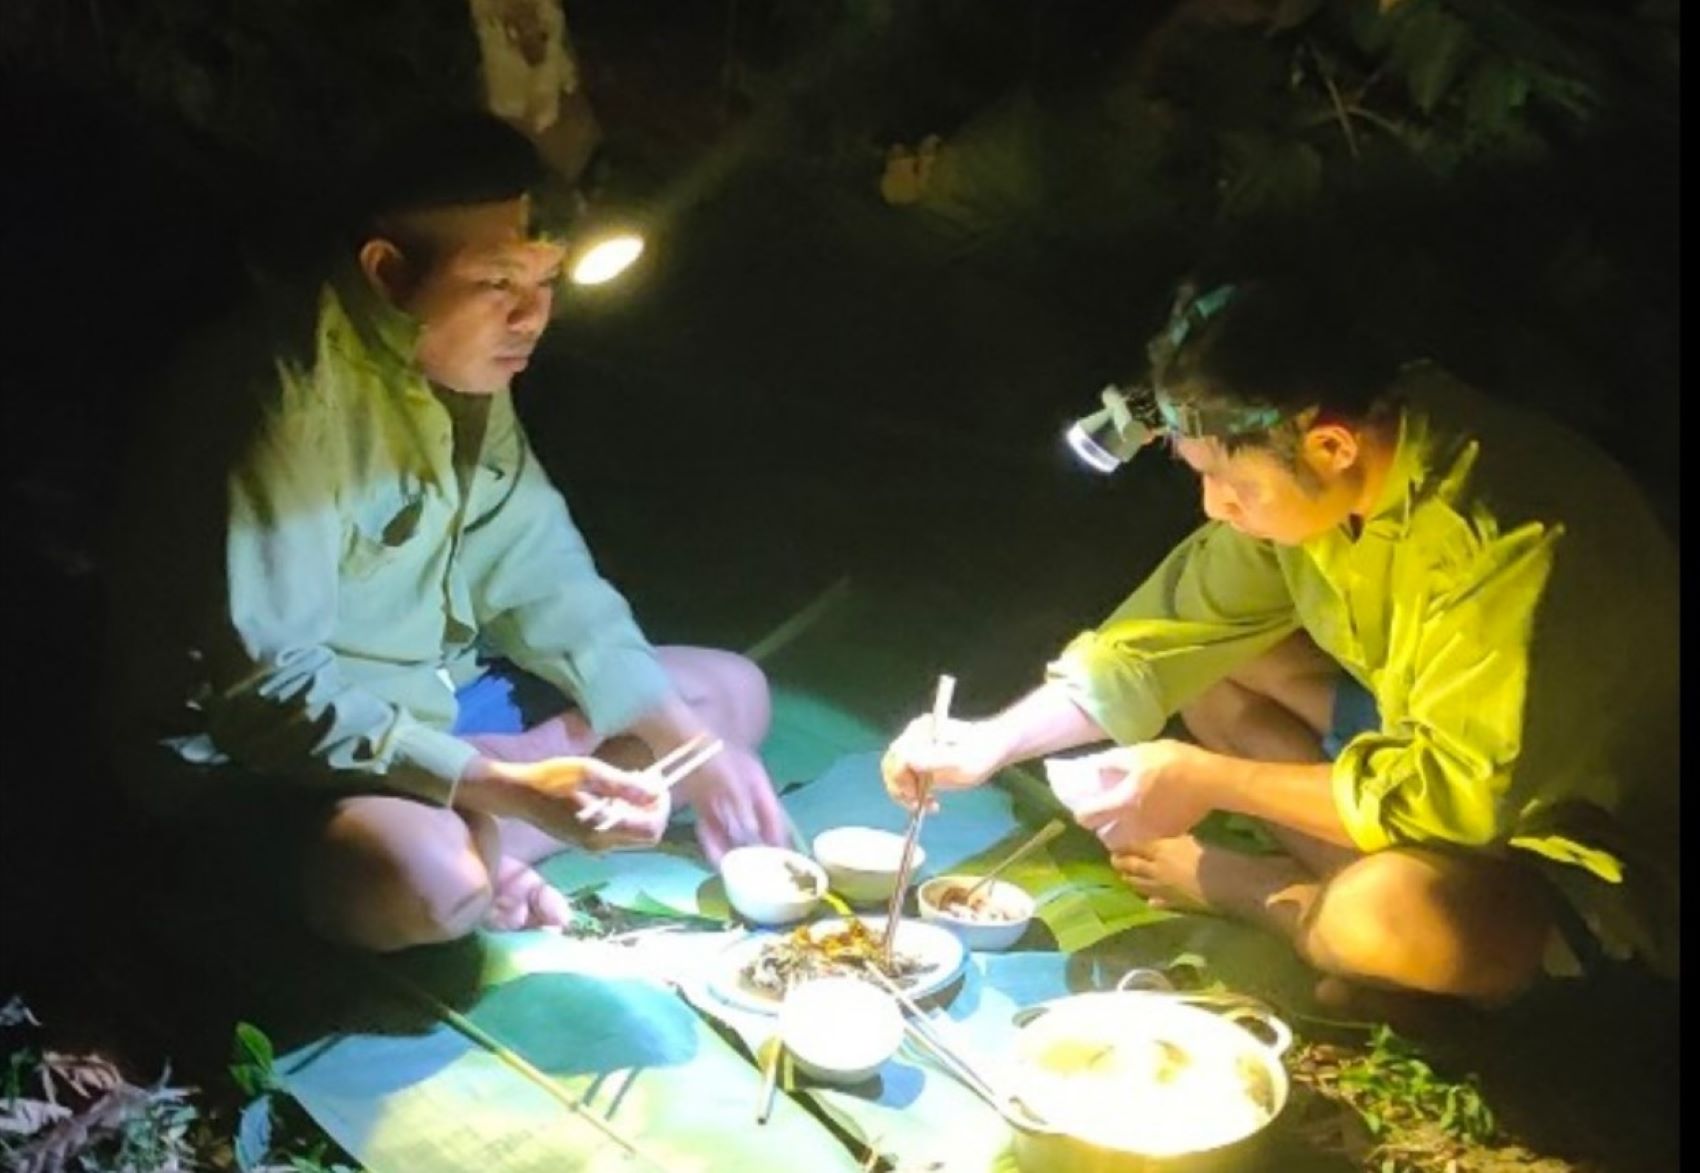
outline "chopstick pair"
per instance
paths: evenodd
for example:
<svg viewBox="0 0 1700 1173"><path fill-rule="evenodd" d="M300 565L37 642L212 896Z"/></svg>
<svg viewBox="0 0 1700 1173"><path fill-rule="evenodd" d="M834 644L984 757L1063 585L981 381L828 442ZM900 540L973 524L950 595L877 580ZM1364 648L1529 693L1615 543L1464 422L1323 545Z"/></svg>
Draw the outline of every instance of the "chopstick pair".
<svg viewBox="0 0 1700 1173"><path fill-rule="evenodd" d="M905 1025L908 1033L920 1041L928 1052L955 1078L1001 1113L1007 1111L996 1088L948 1043L934 1026L930 1016L874 964L863 967L895 1000L904 1013Z"/></svg>
<svg viewBox="0 0 1700 1173"><path fill-rule="evenodd" d="M723 741L704 732L684 742L640 772L639 777L651 786L657 798L726 748ZM606 798L598 798L583 806L578 813L579 821L591 824L591 829L597 833L608 832L618 821L613 809L614 802Z"/></svg>
<svg viewBox="0 0 1700 1173"><path fill-rule="evenodd" d="M928 804L931 799L931 779L929 775L922 779L903 843L898 872L888 909L887 919L880 945L882 959L890 964L895 937L912 873L915 850ZM956 682L954 676L940 675L933 706L931 732L934 741L939 740L945 728Z"/></svg>

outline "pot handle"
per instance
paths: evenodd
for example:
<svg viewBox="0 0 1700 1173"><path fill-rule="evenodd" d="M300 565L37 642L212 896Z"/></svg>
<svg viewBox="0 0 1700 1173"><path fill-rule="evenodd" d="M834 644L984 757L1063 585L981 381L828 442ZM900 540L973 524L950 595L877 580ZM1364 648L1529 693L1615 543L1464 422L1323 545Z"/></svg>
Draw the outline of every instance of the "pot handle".
<svg viewBox="0 0 1700 1173"><path fill-rule="evenodd" d="M1114 989L1119 992L1138 991L1161 993L1176 993L1173 983L1163 971L1153 968L1141 967L1128 970L1115 984Z"/></svg>
<svg viewBox="0 0 1700 1173"><path fill-rule="evenodd" d="M1291 1028L1271 1011L1266 1008L1249 1004L1241 1004L1223 1008L1220 1013L1222 1018L1242 1026L1248 1022L1256 1024L1273 1037L1266 1040L1252 1031L1248 1031L1277 1058L1285 1054L1294 1041Z"/></svg>

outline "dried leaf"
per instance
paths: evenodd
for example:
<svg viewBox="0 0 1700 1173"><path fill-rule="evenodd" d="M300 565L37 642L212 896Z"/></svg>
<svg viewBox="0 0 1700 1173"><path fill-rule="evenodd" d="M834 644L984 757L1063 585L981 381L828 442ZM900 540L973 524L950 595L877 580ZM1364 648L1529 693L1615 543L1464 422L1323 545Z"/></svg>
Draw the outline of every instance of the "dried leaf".
<svg viewBox="0 0 1700 1173"><path fill-rule="evenodd" d="M13 995L4 1005L0 1005L0 1028L22 1025L37 1026L41 1025L19 995Z"/></svg>
<svg viewBox="0 0 1700 1173"><path fill-rule="evenodd" d="M42 1069L81 1096L89 1098L126 1086L127 1082L112 1062L97 1055L71 1055L50 1051L43 1054Z"/></svg>
<svg viewBox="0 0 1700 1173"><path fill-rule="evenodd" d="M21 1098L0 1101L0 1133L22 1136L30 1136L48 1124L61 1120L71 1115L71 1110L65 1106L45 1101Z"/></svg>

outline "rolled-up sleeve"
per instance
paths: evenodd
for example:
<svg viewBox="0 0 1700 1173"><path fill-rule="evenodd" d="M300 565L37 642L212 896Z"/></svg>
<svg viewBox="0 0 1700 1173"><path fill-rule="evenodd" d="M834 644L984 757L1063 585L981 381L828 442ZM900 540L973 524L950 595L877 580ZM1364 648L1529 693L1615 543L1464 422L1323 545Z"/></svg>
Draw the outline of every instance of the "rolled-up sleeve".
<svg viewBox="0 0 1700 1173"><path fill-rule="evenodd" d="M268 412L229 477L222 609L207 650L212 688L206 701L207 731L217 749L232 760L269 775L300 779L348 790L395 790L445 804L475 750L468 744L416 720L402 708L347 680L330 645L337 618L339 565L344 533L336 502L335 454L341 441L328 409L286 371L279 371L285 390L282 404Z"/></svg>
<svg viewBox="0 0 1700 1173"><path fill-rule="evenodd" d="M1200 693L1295 630L1299 621L1273 547L1212 521L1185 539L1102 625L1075 638L1047 668L1048 681L1061 684L1073 700L1119 743L1130 744L1157 736L1167 719Z"/></svg>
<svg viewBox="0 0 1700 1173"><path fill-rule="evenodd" d="M670 695L671 683L624 597L602 576L565 503L540 466L510 410L492 412L492 442L517 444L516 482L499 506L467 535L474 601L481 631L499 653L560 689L577 703L595 732L606 737L624 730ZM499 428L513 431L508 438L494 433Z"/></svg>
<svg viewBox="0 0 1700 1173"><path fill-rule="evenodd" d="M1423 608L1421 622L1408 626L1407 646L1393 648L1387 671L1393 680L1409 680L1408 692L1385 707L1382 729L1348 741L1332 767L1335 803L1355 845L1367 853L1401 843L1442 841L1478 847L1505 839L1515 814L1505 802L1522 745L1529 676L1529 651L1538 605L1551 570L1557 531L1532 524L1487 545L1461 572L1453 573Z"/></svg>

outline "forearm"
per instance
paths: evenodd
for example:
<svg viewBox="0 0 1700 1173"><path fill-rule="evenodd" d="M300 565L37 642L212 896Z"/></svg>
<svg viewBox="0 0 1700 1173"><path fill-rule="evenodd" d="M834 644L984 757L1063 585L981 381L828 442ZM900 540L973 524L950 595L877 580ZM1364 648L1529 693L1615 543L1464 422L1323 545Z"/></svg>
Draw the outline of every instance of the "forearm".
<svg viewBox="0 0 1700 1173"><path fill-rule="evenodd" d="M507 818L522 817L526 788L504 770L500 760L480 754L468 761L455 788L453 806L457 809Z"/></svg>
<svg viewBox="0 0 1700 1173"><path fill-rule="evenodd" d="M1034 690L986 722L1003 749L1000 767L1105 740L1108 735L1068 694L1059 683L1047 683Z"/></svg>
<svg viewBox="0 0 1700 1173"><path fill-rule="evenodd" d="M1250 816L1338 845L1355 846L1335 803L1330 763L1285 763L1253 761L1200 750L1186 759L1184 783L1208 794L1214 809Z"/></svg>
<svg viewBox="0 0 1700 1173"><path fill-rule="evenodd" d="M708 731L700 714L676 692L669 692L661 701L646 710L622 732L640 741L658 758L692 738Z"/></svg>

